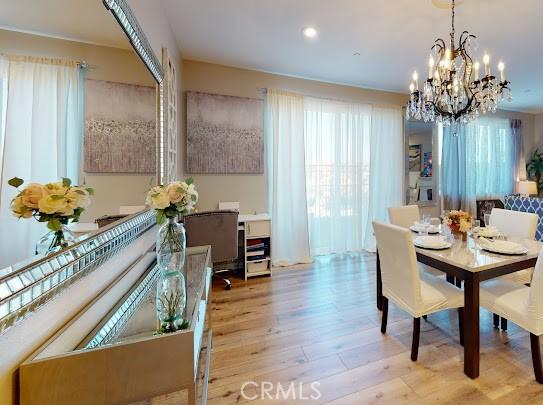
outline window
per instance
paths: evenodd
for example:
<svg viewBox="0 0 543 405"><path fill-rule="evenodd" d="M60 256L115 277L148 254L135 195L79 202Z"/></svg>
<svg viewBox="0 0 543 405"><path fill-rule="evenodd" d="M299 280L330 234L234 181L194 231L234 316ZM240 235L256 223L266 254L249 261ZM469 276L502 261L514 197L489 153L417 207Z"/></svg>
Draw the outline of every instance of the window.
<svg viewBox="0 0 543 405"><path fill-rule="evenodd" d="M460 208L474 212L476 199L487 199L500 198L514 191L518 161L517 151L522 137L514 137L509 119L495 117L483 117L460 128L456 137L449 129L445 127L443 145L443 191L446 209L455 209Z"/></svg>

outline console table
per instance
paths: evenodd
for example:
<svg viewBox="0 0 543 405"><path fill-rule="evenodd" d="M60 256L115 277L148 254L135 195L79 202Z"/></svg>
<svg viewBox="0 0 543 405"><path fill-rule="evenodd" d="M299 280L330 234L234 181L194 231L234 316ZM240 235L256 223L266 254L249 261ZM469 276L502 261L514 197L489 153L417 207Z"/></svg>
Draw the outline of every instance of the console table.
<svg viewBox="0 0 543 405"><path fill-rule="evenodd" d="M155 306L156 288L159 272L155 261L134 282L129 269L88 305L74 318L26 360L20 367L20 404L101 404L124 403L168 397L175 403L206 404L212 337L210 314L211 285L210 246L188 248L184 272L186 281L187 301L185 317L190 323L187 329L168 334L156 335L157 323ZM156 253L148 252L153 258Z"/></svg>

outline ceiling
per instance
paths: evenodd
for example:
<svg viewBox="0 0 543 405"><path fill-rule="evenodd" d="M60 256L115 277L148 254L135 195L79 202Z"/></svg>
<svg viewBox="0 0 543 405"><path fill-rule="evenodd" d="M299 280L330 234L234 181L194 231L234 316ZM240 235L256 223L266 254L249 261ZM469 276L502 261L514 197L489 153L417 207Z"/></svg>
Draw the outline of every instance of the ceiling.
<svg viewBox="0 0 543 405"><path fill-rule="evenodd" d="M406 93L413 69L424 75L429 50L435 38L448 36L450 22L450 10L433 6L435 2L443 4L448 0L273 0L161 0L181 51L185 58L368 88ZM504 109L538 113L543 112L543 54L540 50L543 27L539 20L543 12L543 0L462 0L456 12L457 32L468 29L479 38L478 59L486 50L491 55L494 68L499 60L505 61L507 78L512 81L514 102L502 104ZM0 28L14 29L79 41L128 49L130 45L124 34L100 0L0 0ZM317 39L309 40L302 35L302 28L313 25L318 31Z"/></svg>
<svg viewBox="0 0 543 405"><path fill-rule="evenodd" d="M0 28L49 36L76 41L127 49L131 49L130 43L110 12L106 9L101 0L0 0Z"/></svg>
<svg viewBox="0 0 543 405"><path fill-rule="evenodd" d="M276 0L272 1L252 0L162 0L172 29L184 58L204 61L369 88L406 93L413 69L426 73L426 61L434 38L448 36L450 24L450 10L433 6L432 0ZM535 113L543 112L543 52L541 52L543 0L464 0L456 11L456 28L458 33L466 29L479 37L478 60L487 51L495 68L500 59L505 63L507 77L512 83L514 102L504 103L502 108ZM304 26L314 26L318 31L318 37L313 40L305 39L301 32ZM446 0L433 0L442 3Z"/></svg>

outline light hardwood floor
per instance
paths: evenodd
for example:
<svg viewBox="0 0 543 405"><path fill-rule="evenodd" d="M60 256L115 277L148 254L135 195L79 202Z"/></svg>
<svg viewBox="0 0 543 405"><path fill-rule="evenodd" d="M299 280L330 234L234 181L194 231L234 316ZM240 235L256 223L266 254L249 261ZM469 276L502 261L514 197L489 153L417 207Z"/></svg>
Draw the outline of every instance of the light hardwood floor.
<svg viewBox="0 0 543 405"><path fill-rule="evenodd" d="M370 254L339 256L322 256L311 265L276 270L272 278L256 278L245 282L233 277L233 289L224 291L219 283L215 284L213 318L214 342L208 398L208 404L263 403L280 404L305 403L364 404L543 404L543 386L536 383L533 376L528 333L510 323L508 333L493 328L490 314L481 309L481 377L473 381L463 374L462 348L459 343L456 311L445 311L428 317L428 322L422 321L419 357L416 363L410 360L412 318L390 303L387 335L380 334L380 313L375 306L375 256ZM255 387L263 382L274 383L271 394L275 395L278 384L287 389L292 382L297 394L290 393L289 399L271 400ZM313 382L317 382L321 397L317 400L294 400L294 396L311 396ZM244 391L248 398L259 397L252 402L240 394L244 382L251 382Z"/></svg>

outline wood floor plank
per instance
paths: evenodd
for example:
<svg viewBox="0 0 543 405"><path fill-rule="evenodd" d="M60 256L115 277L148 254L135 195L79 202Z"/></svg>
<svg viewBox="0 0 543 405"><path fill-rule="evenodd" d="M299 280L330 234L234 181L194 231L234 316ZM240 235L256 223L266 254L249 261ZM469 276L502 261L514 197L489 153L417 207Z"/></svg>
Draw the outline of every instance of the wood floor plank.
<svg viewBox="0 0 543 405"><path fill-rule="evenodd" d="M430 315L427 321L422 321L419 356L417 363L410 360L412 318L390 303L387 335L380 334L381 313L375 309L375 254L350 254L340 256L325 256L317 258L313 264L275 270L273 278L261 277L244 281L233 277L233 290L225 291L220 284L214 285L213 321L214 337L209 394L209 404L261 403L266 404L310 404L315 403L358 404L543 404L543 386L535 383L531 366L529 334L511 323L506 333L493 328L491 314L481 310L481 377L473 381L463 374L463 349L459 344L457 312L451 310ZM295 389L287 399L276 393L279 384L286 388L291 383ZM317 384L322 395L317 399L299 399L314 393L312 384ZM279 395L272 400L261 389L265 381L274 385L268 395ZM255 399L244 398L240 389L245 382L253 382L244 392Z"/></svg>

